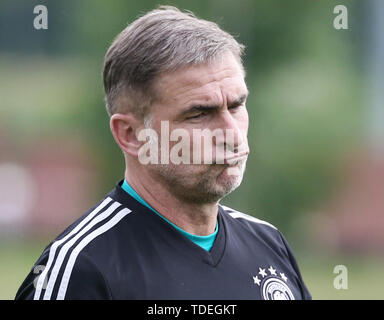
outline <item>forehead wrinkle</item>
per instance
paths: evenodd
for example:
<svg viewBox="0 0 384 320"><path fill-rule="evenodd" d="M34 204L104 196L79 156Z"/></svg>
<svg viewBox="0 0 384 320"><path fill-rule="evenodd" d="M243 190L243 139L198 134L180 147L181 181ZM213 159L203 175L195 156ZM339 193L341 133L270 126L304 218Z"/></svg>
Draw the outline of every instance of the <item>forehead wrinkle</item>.
<svg viewBox="0 0 384 320"><path fill-rule="evenodd" d="M223 70L212 71L214 72L207 71L209 72L205 74L204 73L197 75L199 76L188 78L184 77L181 79L186 79L187 81L186 85L190 86L201 87L211 83L216 83L232 78L237 78L238 74L233 72L234 70L231 68L227 68Z"/></svg>
<svg viewBox="0 0 384 320"><path fill-rule="evenodd" d="M205 101L217 100L217 98L222 96L221 91L226 88L226 81L230 79L236 79L238 75L234 76L230 75L223 77L219 78L212 75L206 75L210 78L208 82L203 79L195 77L194 79L188 78L187 82L184 77L180 82L176 81L169 87L164 91L162 92L163 96L163 100L167 100L171 99L171 101L176 102L179 100L185 100L186 97L188 101L193 99L200 100L207 100ZM217 102L218 103L222 104L222 100L220 97ZM235 83L229 87L231 88L237 85ZM220 73L224 72L220 69ZM187 96L193 96L190 98ZM218 71L216 75L219 73ZM212 96L216 96L215 98Z"/></svg>
<svg viewBox="0 0 384 320"><path fill-rule="evenodd" d="M224 59L206 64L187 66L177 70L159 75L153 88L157 97L155 103L160 107L167 107L168 112L172 112L169 107L176 110L199 104L210 105L224 106L225 99L229 100L233 97L237 97L247 92L245 81L245 75L241 65L230 55ZM228 96L223 99L223 93Z"/></svg>
<svg viewBox="0 0 384 320"><path fill-rule="evenodd" d="M169 73L165 73L158 78L157 85L158 89L163 93L163 100L171 93L176 91L176 96L179 91L183 92L191 87L201 87L209 83L222 81L228 78L235 78L240 77L244 80L244 73L238 62L229 56L229 61L230 65L224 64L228 61L223 60L210 63L190 66L185 67Z"/></svg>
<svg viewBox="0 0 384 320"><path fill-rule="evenodd" d="M219 87L218 90L213 91L203 94L193 95L183 103L184 107L189 107L199 105L220 106L224 103L223 102L220 92L220 91Z"/></svg>

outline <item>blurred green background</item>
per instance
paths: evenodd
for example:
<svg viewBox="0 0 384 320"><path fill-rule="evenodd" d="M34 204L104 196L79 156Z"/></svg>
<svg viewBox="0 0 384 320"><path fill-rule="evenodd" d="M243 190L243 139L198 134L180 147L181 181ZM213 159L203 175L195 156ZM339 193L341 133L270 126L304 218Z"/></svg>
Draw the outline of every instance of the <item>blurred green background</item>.
<svg viewBox="0 0 384 320"><path fill-rule="evenodd" d="M384 120L375 115L375 100L384 87L384 83L375 80L375 70L382 67L379 61L376 67L373 53L383 54L379 43L384 34L372 27L379 16L384 22L384 8L375 0L361 1L237 0L159 1L147 0L137 1L117 0L17 1L5 0L0 3L0 299L12 299L21 283L44 248L60 231L96 203L123 177L124 165L122 154L110 134L107 114L105 110L101 76L104 54L115 36L137 16L163 3L192 11L199 17L214 21L246 45L245 64L250 95L247 105L250 117L249 140L251 151L243 184L222 203L272 223L282 231L296 254L305 281L314 299L383 299L384 227L384 159L380 146L383 141L373 128L384 126ZM38 3L48 7L48 30L35 30L33 26L33 9ZM348 30L335 30L333 7L343 3L348 9ZM345 265L348 270L348 290L335 290L333 269L337 265Z"/></svg>

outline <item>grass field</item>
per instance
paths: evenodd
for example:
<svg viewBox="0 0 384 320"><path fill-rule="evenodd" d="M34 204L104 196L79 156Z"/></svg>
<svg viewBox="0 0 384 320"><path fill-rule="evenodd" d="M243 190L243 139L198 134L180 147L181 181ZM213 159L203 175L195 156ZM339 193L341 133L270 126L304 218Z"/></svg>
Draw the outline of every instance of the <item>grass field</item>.
<svg viewBox="0 0 384 320"><path fill-rule="evenodd" d="M384 267L384 257L367 256L325 255L299 254L297 257L303 277L314 299L384 299L384 294L382 289L384 285L384 278L382 274ZM42 242L30 241L28 242L2 242L0 245L0 300L9 299L13 299L18 288L34 263L43 250L47 242ZM337 275L333 273L335 265L343 265L347 267L348 273L348 289L335 289L333 285L334 280Z"/></svg>

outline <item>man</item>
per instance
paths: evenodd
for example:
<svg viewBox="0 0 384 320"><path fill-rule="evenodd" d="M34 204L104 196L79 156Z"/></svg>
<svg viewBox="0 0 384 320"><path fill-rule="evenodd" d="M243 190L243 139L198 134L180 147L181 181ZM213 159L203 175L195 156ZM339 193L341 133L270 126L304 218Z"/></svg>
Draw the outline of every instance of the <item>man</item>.
<svg viewBox="0 0 384 320"><path fill-rule="evenodd" d="M296 261L284 238L276 228L268 223L218 204L219 200L240 185L248 153L247 133L248 129L248 115L245 105L248 92L244 79L245 74L241 60L243 46L214 23L198 19L191 13L183 13L172 7L161 7L137 19L118 35L106 54L104 69L104 84L112 134L124 154L126 165L125 177L102 201L75 222L47 247L17 293L18 299L311 299L310 295L301 277Z"/></svg>

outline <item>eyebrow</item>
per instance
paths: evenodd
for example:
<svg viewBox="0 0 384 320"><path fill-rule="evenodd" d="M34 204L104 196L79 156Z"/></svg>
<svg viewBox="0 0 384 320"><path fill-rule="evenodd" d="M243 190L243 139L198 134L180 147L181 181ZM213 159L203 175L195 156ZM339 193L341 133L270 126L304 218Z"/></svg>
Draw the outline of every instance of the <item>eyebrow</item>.
<svg viewBox="0 0 384 320"><path fill-rule="evenodd" d="M219 109L221 107L218 105L206 105L200 104L198 105L194 105L187 109L181 112L180 116L184 116L192 113L199 112L207 112ZM248 93L242 95L234 100L228 103L228 108L235 107L240 105L245 102L246 98L247 100Z"/></svg>
<svg viewBox="0 0 384 320"><path fill-rule="evenodd" d="M229 108L240 105L245 102L246 98L247 100L248 93L242 95L236 99L232 101L228 104L228 108Z"/></svg>

